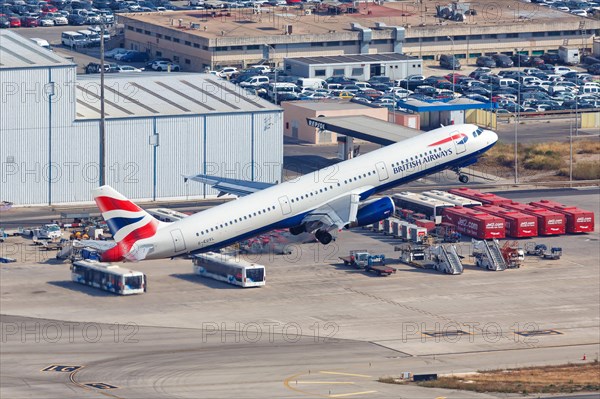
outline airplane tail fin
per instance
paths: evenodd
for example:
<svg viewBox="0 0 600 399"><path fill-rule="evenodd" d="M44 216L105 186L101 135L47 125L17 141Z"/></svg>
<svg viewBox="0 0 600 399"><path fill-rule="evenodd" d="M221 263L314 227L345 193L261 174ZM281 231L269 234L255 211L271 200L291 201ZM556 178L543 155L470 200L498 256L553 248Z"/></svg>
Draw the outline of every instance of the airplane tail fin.
<svg viewBox="0 0 600 399"><path fill-rule="evenodd" d="M105 185L92 190L92 194L97 205L100 210L117 245L110 253L111 260L119 260L125 258L130 252L137 241L154 236L159 227L162 222L160 222L144 210L132 202L108 185Z"/></svg>

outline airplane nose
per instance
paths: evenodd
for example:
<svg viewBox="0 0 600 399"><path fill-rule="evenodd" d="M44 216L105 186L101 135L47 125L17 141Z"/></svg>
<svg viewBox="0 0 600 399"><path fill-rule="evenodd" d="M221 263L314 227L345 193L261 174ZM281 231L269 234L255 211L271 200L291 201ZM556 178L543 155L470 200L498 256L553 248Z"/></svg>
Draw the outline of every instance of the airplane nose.
<svg viewBox="0 0 600 399"><path fill-rule="evenodd" d="M488 137L489 143L496 143L498 140L498 136L495 132L490 130L486 130L485 133L485 137Z"/></svg>

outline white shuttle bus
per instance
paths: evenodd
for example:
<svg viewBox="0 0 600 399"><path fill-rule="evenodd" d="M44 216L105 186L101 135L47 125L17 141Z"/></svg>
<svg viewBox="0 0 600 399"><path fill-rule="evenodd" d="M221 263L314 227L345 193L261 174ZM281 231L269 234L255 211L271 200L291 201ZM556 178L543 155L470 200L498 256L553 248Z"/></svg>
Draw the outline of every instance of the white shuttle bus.
<svg viewBox="0 0 600 399"><path fill-rule="evenodd" d="M194 273L206 277L243 287L250 287L265 286L265 266L248 262L242 259L233 257L218 253L209 252L192 256Z"/></svg>
<svg viewBox="0 0 600 399"><path fill-rule="evenodd" d="M116 264L85 260L75 261L71 266L71 275L72 281L122 295L143 294L146 290L146 276L141 272L120 267Z"/></svg>

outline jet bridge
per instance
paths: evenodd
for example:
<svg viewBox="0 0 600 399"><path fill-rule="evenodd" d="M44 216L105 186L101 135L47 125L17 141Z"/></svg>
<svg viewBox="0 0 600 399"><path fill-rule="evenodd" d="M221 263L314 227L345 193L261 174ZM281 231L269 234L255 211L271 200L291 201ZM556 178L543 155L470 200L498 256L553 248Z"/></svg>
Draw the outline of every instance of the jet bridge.
<svg viewBox="0 0 600 399"><path fill-rule="evenodd" d="M344 136L338 136L339 153L340 159L345 160L357 155L359 147L355 147L353 140L354 138L371 142L385 146L399 142L416 136L424 132L423 131L388 122L380 119L362 115L355 116L327 117L307 118L307 122L309 126L314 127L320 130L327 130Z"/></svg>

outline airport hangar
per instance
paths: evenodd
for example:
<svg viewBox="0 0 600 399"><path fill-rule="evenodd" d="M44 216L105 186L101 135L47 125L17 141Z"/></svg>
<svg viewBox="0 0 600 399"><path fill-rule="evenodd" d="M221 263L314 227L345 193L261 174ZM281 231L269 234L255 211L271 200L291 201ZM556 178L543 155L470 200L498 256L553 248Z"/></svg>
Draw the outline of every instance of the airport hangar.
<svg viewBox="0 0 600 399"><path fill-rule="evenodd" d="M186 71L201 71L227 65L244 67L256 63L282 64L285 58L391 53L402 53L425 60L437 60L441 54L453 54L472 63L480 55L499 52L507 54L524 53L535 55L556 51L562 45L591 49L594 37L600 32L600 20L580 17L536 4L512 0L498 2L494 0L481 0L474 2L459 2L476 11L461 22L439 19L436 15L436 1L426 0L420 2L359 3L355 13L345 13L350 7L339 3L316 5L303 4L296 7L261 7L260 13L253 9L209 10L193 10L159 13L132 13L119 15L119 22L124 24L124 47L147 52L150 57L168 57L179 63Z"/></svg>
<svg viewBox="0 0 600 399"><path fill-rule="evenodd" d="M106 140L106 182L131 199L142 200L191 199L217 196L217 191L196 182L184 183L183 175L205 173L241 179L271 182L281 180L283 156L283 124L282 109L212 75L177 73L106 74L105 84ZM92 201L90 190L99 185L100 132L99 75L77 76L75 64L8 30L0 30L0 76L2 100L0 104L0 135L1 199L19 205L78 203Z"/></svg>

